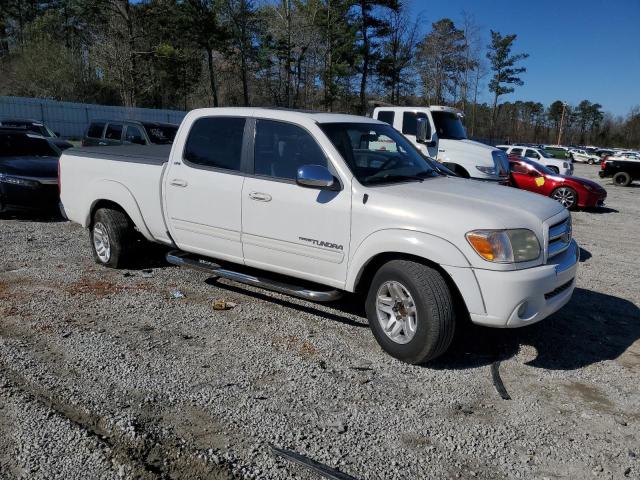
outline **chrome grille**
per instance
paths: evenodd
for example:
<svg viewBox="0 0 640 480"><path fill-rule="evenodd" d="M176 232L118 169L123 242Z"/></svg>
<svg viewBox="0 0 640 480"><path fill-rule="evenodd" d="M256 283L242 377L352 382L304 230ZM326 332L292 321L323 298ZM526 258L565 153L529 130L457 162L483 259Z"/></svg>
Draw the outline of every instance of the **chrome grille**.
<svg viewBox="0 0 640 480"><path fill-rule="evenodd" d="M551 258L567 250L571 242L572 236L572 231L571 216L559 223L550 226L549 230L547 252L547 258Z"/></svg>

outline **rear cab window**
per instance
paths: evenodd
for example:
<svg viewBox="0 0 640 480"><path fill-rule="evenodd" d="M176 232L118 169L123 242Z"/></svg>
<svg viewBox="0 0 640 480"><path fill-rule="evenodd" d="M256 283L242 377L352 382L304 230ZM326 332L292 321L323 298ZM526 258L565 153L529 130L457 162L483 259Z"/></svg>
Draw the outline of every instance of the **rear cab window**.
<svg viewBox="0 0 640 480"><path fill-rule="evenodd" d="M196 168L219 169L234 171L240 171L242 162L242 149L246 119L237 117L205 117L195 120L187 139L183 153L183 159L189 165Z"/></svg>
<svg viewBox="0 0 640 480"><path fill-rule="evenodd" d="M103 130L104 132L105 122L92 122L89 127L87 131L87 137L92 138L98 138L96 139L102 138Z"/></svg>
<svg viewBox="0 0 640 480"><path fill-rule="evenodd" d="M379 111L377 117L378 120L389 124L393 126L394 119L396 114L392 111Z"/></svg>

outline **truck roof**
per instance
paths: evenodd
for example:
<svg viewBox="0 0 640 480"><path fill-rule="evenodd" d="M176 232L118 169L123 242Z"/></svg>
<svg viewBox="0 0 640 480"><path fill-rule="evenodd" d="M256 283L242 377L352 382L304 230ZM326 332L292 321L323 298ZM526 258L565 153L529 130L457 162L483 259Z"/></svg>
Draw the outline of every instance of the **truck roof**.
<svg viewBox="0 0 640 480"><path fill-rule="evenodd" d="M383 106L377 107L373 110L384 110L404 112L429 111L441 111L454 113L458 114L462 114L463 112L456 108L448 106L433 105L429 106Z"/></svg>
<svg viewBox="0 0 640 480"><path fill-rule="evenodd" d="M348 123L384 123L377 120L361 116L337 113L281 108L245 107L224 107L220 108L207 108L194 110L189 113L201 116L226 115L234 115L250 117L297 120L310 120L317 123L339 123L343 122Z"/></svg>

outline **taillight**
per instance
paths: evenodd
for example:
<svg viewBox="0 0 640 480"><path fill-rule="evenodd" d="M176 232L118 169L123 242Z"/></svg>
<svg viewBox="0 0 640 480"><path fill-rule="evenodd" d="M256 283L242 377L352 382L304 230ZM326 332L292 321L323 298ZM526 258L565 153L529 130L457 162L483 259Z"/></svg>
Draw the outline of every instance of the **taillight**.
<svg viewBox="0 0 640 480"><path fill-rule="evenodd" d="M600 167L601 165L601 170L604 170L606 167L606 161L608 157L609 156L605 157L602 161Z"/></svg>

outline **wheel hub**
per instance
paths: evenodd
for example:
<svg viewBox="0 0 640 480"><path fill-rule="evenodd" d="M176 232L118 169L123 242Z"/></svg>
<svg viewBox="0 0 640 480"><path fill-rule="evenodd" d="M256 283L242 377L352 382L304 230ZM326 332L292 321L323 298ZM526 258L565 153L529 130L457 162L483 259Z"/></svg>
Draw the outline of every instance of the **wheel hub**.
<svg viewBox="0 0 640 480"><path fill-rule="evenodd" d="M415 335L417 328L417 310L413 297L406 287L399 282L395 281L387 281L381 285L377 292L376 303L376 310L379 323L388 338L397 343L401 344L405 344L411 341Z"/></svg>
<svg viewBox="0 0 640 480"><path fill-rule="evenodd" d="M98 257L103 263L107 263L110 259L110 242L106 228L101 222L94 223L93 232L93 243L95 251Z"/></svg>

